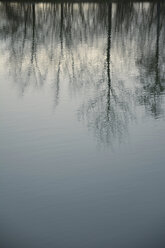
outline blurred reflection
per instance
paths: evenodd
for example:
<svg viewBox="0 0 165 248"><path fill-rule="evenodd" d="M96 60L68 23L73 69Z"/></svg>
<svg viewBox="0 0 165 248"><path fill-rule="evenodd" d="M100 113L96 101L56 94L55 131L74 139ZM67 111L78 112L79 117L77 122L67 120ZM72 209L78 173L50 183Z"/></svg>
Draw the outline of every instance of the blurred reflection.
<svg viewBox="0 0 165 248"><path fill-rule="evenodd" d="M137 65L139 69L140 73L140 80L142 84L142 88L139 92L139 99L140 103L144 104L147 110L151 111L152 115L157 118L165 111L163 111L161 102L163 98L162 99L162 94L165 89L164 79L165 81L165 58L164 47L165 35L164 28L165 18L163 6L159 3L152 3L149 9L148 13L145 13L145 18L149 24L148 31L144 35L144 31L140 33L142 38L141 42L141 46L143 47L140 58L137 61Z"/></svg>
<svg viewBox="0 0 165 248"><path fill-rule="evenodd" d="M0 29L0 36L1 42L5 41L6 62L9 67L10 72L15 81L18 86L19 91L23 94L27 87L31 86L36 88L41 87L46 83L51 85L54 91L54 103L56 107L59 102L61 91L61 83L67 80L69 87L69 92L73 93L77 92L82 96L82 92L90 92L90 94L84 94L79 112L79 118L84 119L88 126L93 129L97 138L104 143L111 143L111 136L121 138L127 130L129 122L131 119L136 117L134 107L138 102L146 107L156 118L163 113L162 104L161 105L164 90L165 54L163 45L165 40L165 32L164 28L165 20L164 6L163 2L145 3L120 2L115 4L109 3L96 3L84 4L80 3L76 4L70 3L39 4L29 3L0 3L0 16L1 20Z"/></svg>
<svg viewBox="0 0 165 248"><path fill-rule="evenodd" d="M104 144L112 144L116 138L120 141L123 136L126 132L128 127L129 120L133 118L132 103L131 95L129 90L125 88L124 81L117 79L119 78L115 79L116 75L113 75L112 79L111 67L112 59L111 61L112 39L112 3L109 3L107 7L108 12L107 15L107 22L106 27L107 31L107 35L105 59L106 63L103 80L101 84L99 83L94 92L95 92L94 97L90 99L84 104L82 109L80 113L85 120L85 116L89 127L92 127L96 136L98 140Z"/></svg>

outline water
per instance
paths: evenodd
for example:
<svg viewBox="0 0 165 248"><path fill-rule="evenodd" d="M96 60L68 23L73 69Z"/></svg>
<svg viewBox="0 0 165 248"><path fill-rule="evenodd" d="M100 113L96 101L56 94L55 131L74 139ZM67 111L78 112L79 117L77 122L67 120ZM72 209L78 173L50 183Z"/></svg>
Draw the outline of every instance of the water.
<svg viewBox="0 0 165 248"><path fill-rule="evenodd" d="M146 3L43 3L11 3L0 2L0 145L0 243L2 248L55 248L98 248L164 247L165 215L165 52L164 46L165 38L165 6L162 2Z"/></svg>

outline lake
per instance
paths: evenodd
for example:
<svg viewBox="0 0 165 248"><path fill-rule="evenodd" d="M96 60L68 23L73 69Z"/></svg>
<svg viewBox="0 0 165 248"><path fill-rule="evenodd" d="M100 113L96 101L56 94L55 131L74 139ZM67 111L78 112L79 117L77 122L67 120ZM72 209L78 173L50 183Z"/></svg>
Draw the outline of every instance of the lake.
<svg viewBox="0 0 165 248"><path fill-rule="evenodd" d="M165 4L161 1L140 3L126 2L71 3L67 2L49 3L0 2L0 146L0 248L6 248L146 248L165 247L165 78Z"/></svg>

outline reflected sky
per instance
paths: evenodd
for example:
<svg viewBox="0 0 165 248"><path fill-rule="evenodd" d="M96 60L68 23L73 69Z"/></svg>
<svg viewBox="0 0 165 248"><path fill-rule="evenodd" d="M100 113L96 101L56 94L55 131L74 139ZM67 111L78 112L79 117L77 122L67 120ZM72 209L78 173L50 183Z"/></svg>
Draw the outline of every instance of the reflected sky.
<svg viewBox="0 0 165 248"><path fill-rule="evenodd" d="M138 247L164 247L165 209L164 190L165 186L164 173L165 156L164 152L165 142L165 51L164 47L165 37L165 3L157 1L149 3L131 2L99 3L20 3L0 2L0 114L1 118L0 137L0 193L2 202L0 218L2 224L0 237L2 248L65 247L96 247L126 248Z"/></svg>

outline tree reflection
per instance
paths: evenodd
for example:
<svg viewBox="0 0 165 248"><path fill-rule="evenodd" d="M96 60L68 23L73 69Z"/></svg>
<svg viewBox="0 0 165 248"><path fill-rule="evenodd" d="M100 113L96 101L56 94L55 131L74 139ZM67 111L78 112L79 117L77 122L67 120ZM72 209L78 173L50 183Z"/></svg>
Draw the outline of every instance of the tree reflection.
<svg viewBox="0 0 165 248"><path fill-rule="evenodd" d="M165 57L163 53L164 49L162 46L165 35L163 26L165 20L164 17L163 9L160 2L152 3L150 7L148 16L150 27L146 30L147 40L142 41L144 42L145 49L137 63L138 64L141 77L141 81L143 88L139 92L139 101L146 106L147 110L151 111L155 118L158 118L163 112L162 105L161 107L162 94L165 89L164 80L165 71L164 68ZM160 37L161 39L161 45L160 42Z"/></svg>
<svg viewBox="0 0 165 248"><path fill-rule="evenodd" d="M111 47L112 25L112 3L109 3L107 7L108 11L107 20L107 38L106 61L106 69L107 73L103 79L103 84L101 87L97 88L96 93L92 100L88 100L88 104L83 105L83 107L80 113L84 117L85 115L89 128L92 126L96 136L100 142L107 144L113 144L114 138L121 139L127 130L128 125L130 118L133 118L132 106L130 93L125 87L122 81L118 81L112 80L111 75Z"/></svg>
<svg viewBox="0 0 165 248"><path fill-rule="evenodd" d="M9 68L11 74L15 80L22 95L28 87L41 88L46 83L53 87L54 94L54 106L56 107L60 101L61 88L61 84L65 81L69 82L69 90L80 95L84 92L89 90L93 93L85 95L82 101L82 105L79 110L79 118L84 119L87 124L94 132L98 139L107 144L112 142L112 136L120 140L127 131L130 119L135 117L133 106L138 102L146 107L156 118L163 112L161 101L164 88L164 60L165 56L163 46L165 40L164 21L165 23L164 4L160 1L152 3L139 3L127 2L87 4L60 3L47 3L43 4L27 3L0 3L0 12L2 21L0 25L0 39L5 41ZM138 83L135 94L126 84L131 70L138 70ZM124 58L124 70L120 68L120 58ZM134 52L132 61L131 59L130 50ZM133 62L135 65L133 69Z"/></svg>

